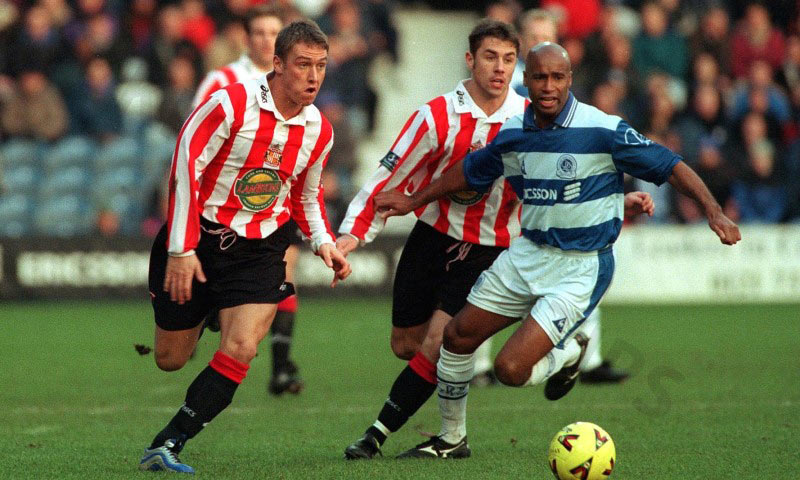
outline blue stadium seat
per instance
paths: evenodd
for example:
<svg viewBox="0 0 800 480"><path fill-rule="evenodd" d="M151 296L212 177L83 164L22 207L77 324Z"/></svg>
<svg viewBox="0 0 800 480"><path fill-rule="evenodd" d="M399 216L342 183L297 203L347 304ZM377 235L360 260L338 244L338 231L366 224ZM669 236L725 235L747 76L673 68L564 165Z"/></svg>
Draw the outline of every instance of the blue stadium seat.
<svg viewBox="0 0 800 480"><path fill-rule="evenodd" d="M0 147L0 163L4 169L22 165L39 165L42 151L42 147L35 142L20 138L11 138Z"/></svg>
<svg viewBox="0 0 800 480"><path fill-rule="evenodd" d="M13 166L4 168L2 178L3 190L7 193L26 193L35 192L42 180L42 173L36 165L32 164L20 164Z"/></svg>
<svg viewBox="0 0 800 480"><path fill-rule="evenodd" d="M24 193L16 193L14 194L7 194L0 197L0 236L17 238L29 234L31 227L31 217L35 203L32 195Z"/></svg>
<svg viewBox="0 0 800 480"><path fill-rule="evenodd" d="M79 136L71 136L60 141L51 147L44 155L44 165L46 170L51 171L58 171L73 166L84 166L89 165L96 149L95 145L92 141L85 137Z"/></svg>
<svg viewBox="0 0 800 480"><path fill-rule="evenodd" d="M41 198L48 198L52 196L60 196L68 194L72 194L85 195L91 184L91 176L87 167L77 165L73 165L57 171L52 171L48 172L40 183L38 190Z"/></svg>
<svg viewBox="0 0 800 480"><path fill-rule="evenodd" d="M141 147L134 139L127 137L121 137L105 145L98 150L93 160L93 165L96 172L103 172L123 167L137 166L141 163L140 159L141 155Z"/></svg>
<svg viewBox="0 0 800 480"><path fill-rule="evenodd" d="M69 237L88 234L91 230L93 219L93 214L86 200L75 193L58 197L53 197L41 203L34 216L34 224L36 233L43 236Z"/></svg>

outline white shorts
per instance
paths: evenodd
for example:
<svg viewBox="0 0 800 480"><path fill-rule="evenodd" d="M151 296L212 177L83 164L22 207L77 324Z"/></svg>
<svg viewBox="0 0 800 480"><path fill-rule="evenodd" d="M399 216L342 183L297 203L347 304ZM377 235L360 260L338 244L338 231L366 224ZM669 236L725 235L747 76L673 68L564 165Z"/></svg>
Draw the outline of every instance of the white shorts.
<svg viewBox="0 0 800 480"><path fill-rule="evenodd" d="M564 251L553 247L537 245L523 236L512 241L509 249L500 254L488 270L484 271L474 285L467 299L469 303L485 310L505 316L523 318L529 313L544 330L556 347L561 348L564 343L593 311L610 285L614 269L614 257L610 247L591 252Z"/></svg>

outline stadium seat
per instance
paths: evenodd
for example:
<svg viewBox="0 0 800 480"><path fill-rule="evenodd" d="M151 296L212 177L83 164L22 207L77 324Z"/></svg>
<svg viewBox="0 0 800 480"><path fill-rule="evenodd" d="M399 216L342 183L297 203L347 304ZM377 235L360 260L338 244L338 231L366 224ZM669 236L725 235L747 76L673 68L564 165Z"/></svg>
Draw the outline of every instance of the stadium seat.
<svg viewBox="0 0 800 480"><path fill-rule="evenodd" d="M16 238L26 235L30 232L31 226L31 216L35 203L32 196L22 192L7 195L0 196L0 236Z"/></svg>
<svg viewBox="0 0 800 480"><path fill-rule="evenodd" d="M69 194L85 195L90 185L91 177L89 171L85 166L74 165L61 170L48 172L39 185L39 193L41 198L48 198L52 196L59 196Z"/></svg>
<svg viewBox="0 0 800 480"><path fill-rule="evenodd" d="M4 168L2 177L3 191L6 193L23 193L35 191L42 180L42 174L40 170L36 165L32 164L20 164Z"/></svg>
<svg viewBox="0 0 800 480"><path fill-rule="evenodd" d="M123 167L137 166L140 164L141 150L140 145L134 139L127 137L121 137L105 145L99 149L93 159L93 165L96 172L104 172Z"/></svg>
<svg viewBox="0 0 800 480"><path fill-rule="evenodd" d="M32 141L20 138L11 138L0 147L0 164L6 169L21 165L38 165L40 160L43 147Z"/></svg>
<svg viewBox="0 0 800 480"><path fill-rule="evenodd" d="M88 234L91 230L93 218L91 209L85 199L74 193L58 197L53 197L41 203L34 215L34 226L37 234L44 236L68 237Z"/></svg>
<svg viewBox="0 0 800 480"><path fill-rule="evenodd" d="M96 149L96 147L92 141L85 137L79 136L71 136L60 141L48 149L44 156L44 166L47 171L55 171L62 170L71 166L84 166L88 165Z"/></svg>

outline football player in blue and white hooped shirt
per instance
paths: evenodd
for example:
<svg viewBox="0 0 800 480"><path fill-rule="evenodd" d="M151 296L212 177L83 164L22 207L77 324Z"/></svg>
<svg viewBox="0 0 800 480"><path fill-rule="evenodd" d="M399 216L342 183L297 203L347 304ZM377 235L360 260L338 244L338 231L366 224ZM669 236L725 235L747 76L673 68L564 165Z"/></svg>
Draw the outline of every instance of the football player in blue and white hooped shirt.
<svg viewBox="0 0 800 480"><path fill-rule="evenodd" d="M472 376L472 355L477 346L496 332L523 318L522 322L495 359L496 375L505 384L519 386L546 382L545 397L554 400L566 394L574 384L587 339L575 331L603 297L613 275L614 261L611 247L621 231L623 212L623 172L659 185L666 181L697 202L723 244L734 245L741 237L737 225L727 218L700 178L674 152L643 137L623 120L577 101L569 90L573 78L569 57L563 47L550 42L537 45L527 54L525 80L532 102L523 114L508 119L492 143L464 158L461 168L454 168L424 189L409 197L397 192L385 192L374 201L385 217L407 213L449 192L464 190L483 190L500 176L505 176L523 202L521 218L522 234L479 278L468 297L468 303L447 325L437 371L442 424L441 445L460 443L466 435L465 422L467 385Z"/></svg>

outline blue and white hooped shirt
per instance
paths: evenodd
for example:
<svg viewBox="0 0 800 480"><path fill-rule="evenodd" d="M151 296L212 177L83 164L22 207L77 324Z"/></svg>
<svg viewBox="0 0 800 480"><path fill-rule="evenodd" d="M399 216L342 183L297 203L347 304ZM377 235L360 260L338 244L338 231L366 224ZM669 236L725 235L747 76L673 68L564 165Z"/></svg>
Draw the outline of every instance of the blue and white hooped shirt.
<svg viewBox="0 0 800 480"><path fill-rule="evenodd" d="M464 173L471 190L486 191L498 177L505 176L523 203L521 217L522 235L537 244L549 245L564 250L591 251L600 249L613 243L619 235L623 220L623 173L660 185L667 181L681 157L663 146L648 140L619 117L606 114L594 107L577 101L570 91L566 104L550 128L542 129L535 125L532 103L523 113L507 120L493 141L484 148L468 155L464 162Z"/></svg>

